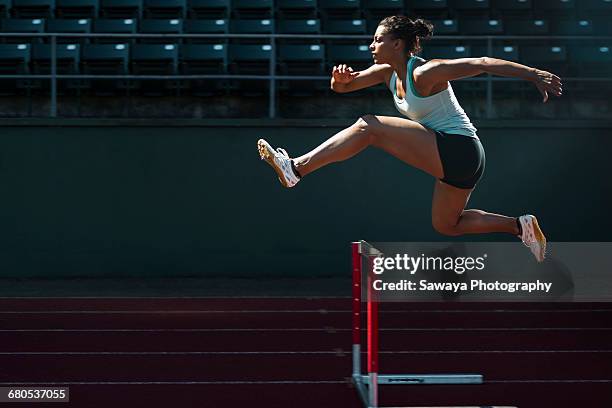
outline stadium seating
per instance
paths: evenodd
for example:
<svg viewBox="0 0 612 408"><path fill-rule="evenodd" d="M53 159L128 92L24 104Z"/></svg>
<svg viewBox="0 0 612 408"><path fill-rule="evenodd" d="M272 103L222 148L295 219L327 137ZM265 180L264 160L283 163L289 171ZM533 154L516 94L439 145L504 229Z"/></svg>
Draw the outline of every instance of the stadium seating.
<svg viewBox="0 0 612 408"><path fill-rule="evenodd" d="M609 41L563 39L556 40L538 39L537 36L575 36L612 35L612 0L277 0L0 0L0 30L5 33L42 34L46 33L173 34L327 34L345 36L337 39L281 38L276 40L277 74L328 75L329 68L338 63L350 64L357 70L373 64L367 40L350 37L356 35L371 36L382 18L399 13L427 17L434 25L434 41L422 43L424 58L454 58L489 55L485 40L436 39L436 36L504 35L533 37L529 40L493 40L491 56L524 63L561 73L609 76L610 64ZM222 73L267 75L270 70L270 55L272 48L267 38L181 38L180 37L115 38L58 37L58 70L73 73L116 73L129 74L158 73ZM49 39L44 37L5 37L0 38L5 54L1 59L4 67L22 72L46 72L49 62ZM251 88L253 81L241 83Z"/></svg>

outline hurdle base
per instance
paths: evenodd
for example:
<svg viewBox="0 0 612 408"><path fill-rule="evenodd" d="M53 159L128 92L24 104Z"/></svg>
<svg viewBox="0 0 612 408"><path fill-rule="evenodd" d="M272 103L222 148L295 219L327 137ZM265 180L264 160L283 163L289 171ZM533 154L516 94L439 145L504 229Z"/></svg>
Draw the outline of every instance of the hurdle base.
<svg viewBox="0 0 612 408"><path fill-rule="evenodd" d="M383 375L379 374L377 380L378 385L403 385L438 384L483 384L483 376L478 374L452 374L446 375L442 374L430 375L405 374L393 375ZM370 379L368 375L361 375L360 382L366 385L369 385Z"/></svg>

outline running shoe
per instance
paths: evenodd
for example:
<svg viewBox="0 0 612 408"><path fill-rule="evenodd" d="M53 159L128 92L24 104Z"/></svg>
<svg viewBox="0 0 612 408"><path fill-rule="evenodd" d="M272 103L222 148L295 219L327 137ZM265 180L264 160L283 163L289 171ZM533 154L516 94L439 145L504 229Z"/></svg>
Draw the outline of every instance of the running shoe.
<svg viewBox="0 0 612 408"><path fill-rule="evenodd" d="M535 256L538 262L542 262L544 260L546 251L546 239L541 229L535 216L528 214L519 217L519 221L522 229L522 235L517 237L521 239L525 246L529 247L531 251Z"/></svg>
<svg viewBox="0 0 612 408"><path fill-rule="evenodd" d="M273 168L277 174L280 182L284 186L288 188L295 186L299 182L300 178L294 173L291 160L285 150L281 148L274 149L264 139L259 139L257 143L259 153L261 159L266 161Z"/></svg>

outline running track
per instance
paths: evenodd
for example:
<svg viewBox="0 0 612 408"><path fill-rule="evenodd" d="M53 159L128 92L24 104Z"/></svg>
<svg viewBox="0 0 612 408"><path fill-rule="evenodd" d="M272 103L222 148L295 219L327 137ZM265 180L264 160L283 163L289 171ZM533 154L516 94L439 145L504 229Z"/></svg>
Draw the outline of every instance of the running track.
<svg viewBox="0 0 612 408"><path fill-rule="evenodd" d="M349 380L351 372L351 298L0 298L0 385L61 385L70 387L70 407L267 407L361 407ZM526 304L412 303L380 305L380 373L479 373L485 375L484 385L405 386L382 386L380 390L381 406L484 406L612 408L612 307L602 303ZM3 407L29 405L6 403ZM50 405L38 402L35 407Z"/></svg>

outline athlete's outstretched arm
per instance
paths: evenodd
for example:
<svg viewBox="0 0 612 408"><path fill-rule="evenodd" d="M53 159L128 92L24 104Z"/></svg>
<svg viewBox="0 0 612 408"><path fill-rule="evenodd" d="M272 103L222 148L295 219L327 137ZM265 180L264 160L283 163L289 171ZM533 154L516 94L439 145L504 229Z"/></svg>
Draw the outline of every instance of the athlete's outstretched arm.
<svg viewBox="0 0 612 408"><path fill-rule="evenodd" d="M386 64L375 64L362 71L355 71L350 67L345 64L341 64L333 67L330 86L333 91L340 93L346 93L376 85L386 81L386 75L389 75L391 71L391 67Z"/></svg>
<svg viewBox="0 0 612 408"><path fill-rule="evenodd" d="M478 58L442 59L434 59L419 67L419 79L429 84L437 84L452 80L475 76L483 73L487 73L500 76L519 78L533 82L544 97L544 102L548 101L548 93L558 96L562 96L562 86L561 79L552 73L510 61L495 58L485 57Z"/></svg>

